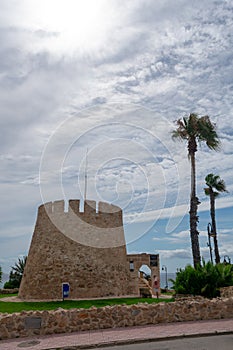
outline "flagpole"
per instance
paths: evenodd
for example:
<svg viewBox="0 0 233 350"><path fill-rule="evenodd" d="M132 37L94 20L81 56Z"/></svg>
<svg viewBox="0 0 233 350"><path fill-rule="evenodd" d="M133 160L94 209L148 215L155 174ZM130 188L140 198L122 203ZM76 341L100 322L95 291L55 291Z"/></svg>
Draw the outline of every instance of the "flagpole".
<svg viewBox="0 0 233 350"><path fill-rule="evenodd" d="M85 168L85 177L84 182L85 180L84 185L84 202L86 201L87 197L87 173L88 161L87 159L88 149L87 147L86 153Z"/></svg>

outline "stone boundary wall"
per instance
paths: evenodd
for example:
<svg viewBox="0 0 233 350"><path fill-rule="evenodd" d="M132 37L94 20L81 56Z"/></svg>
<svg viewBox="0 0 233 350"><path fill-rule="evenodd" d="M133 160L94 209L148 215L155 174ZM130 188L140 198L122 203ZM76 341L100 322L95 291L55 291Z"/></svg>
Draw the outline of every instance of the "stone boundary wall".
<svg viewBox="0 0 233 350"><path fill-rule="evenodd" d="M0 339L5 339L21 337L27 337L35 335L41 335L82 331L121 327L140 326L162 323L166 323L184 321L205 320L229 318L233 318L233 297L223 299L219 298L210 300L206 299L191 299L166 303L151 304L143 303L135 305L122 305L108 306L100 308L92 307L89 309L75 309L65 310L60 308L54 311L33 311L10 314L0 314Z"/></svg>
<svg viewBox="0 0 233 350"><path fill-rule="evenodd" d="M19 292L19 289L17 288L13 288L15 289L0 289L0 294L14 294Z"/></svg>
<svg viewBox="0 0 233 350"><path fill-rule="evenodd" d="M226 298L233 297L233 286L228 286L230 287L224 287L220 289L220 293L221 297Z"/></svg>

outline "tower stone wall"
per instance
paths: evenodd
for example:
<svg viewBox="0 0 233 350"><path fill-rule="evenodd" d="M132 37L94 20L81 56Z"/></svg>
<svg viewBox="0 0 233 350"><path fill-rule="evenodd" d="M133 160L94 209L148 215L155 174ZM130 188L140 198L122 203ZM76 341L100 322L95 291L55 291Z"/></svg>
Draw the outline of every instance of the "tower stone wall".
<svg viewBox="0 0 233 350"><path fill-rule="evenodd" d="M122 218L122 212L120 208L103 202L85 201L84 206L84 212L80 211L80 200L70 200L67 213L64 209L64 201L49 202L40 206L26 264L18 296L26 300L38 299L45 300L62 298L62 283L67 282L71 285L69 297L73 299L80 298L91 298L135 294L139 293L137 287L130 284L130 271L126 250Z"/></svg>

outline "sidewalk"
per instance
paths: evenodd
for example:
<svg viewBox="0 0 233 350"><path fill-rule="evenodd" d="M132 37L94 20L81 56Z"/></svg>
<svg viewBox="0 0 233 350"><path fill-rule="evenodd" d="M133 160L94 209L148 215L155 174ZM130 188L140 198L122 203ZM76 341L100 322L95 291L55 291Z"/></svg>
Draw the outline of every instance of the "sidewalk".
<svg viewBox="0 0 233 350"><path fill-rule="evenodd" d="M135 327L110 329L101 330L70 333L55 335L41 336L37 336L29 338L21 338L9 340L0 340L0 350L17 350L21 349L38 350L62 349L66 350L77 349L87 349L107 344L112 345L132 343L166 339L171 338L210 335L233 333L233 318L231 319L226 319L206 321L188 322L182 322Z"/></svg>

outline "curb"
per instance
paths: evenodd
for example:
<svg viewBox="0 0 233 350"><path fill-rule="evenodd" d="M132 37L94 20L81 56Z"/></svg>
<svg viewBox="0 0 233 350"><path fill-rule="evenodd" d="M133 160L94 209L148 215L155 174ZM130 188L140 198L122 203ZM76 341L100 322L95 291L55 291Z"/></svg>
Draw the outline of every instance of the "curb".
<svg viewBox="0 0 233 350"><path fill-rule="evenodd" d="M145 343L156 342L160 342L169 340L173 340L185 338L199 338L203 337L212 336L226 335L233 334L233 330L231 331L217 331L198 334L199 333L190 334L186 334L174 336L170 336L153 338L154 337L143 339L145 338L132 339L115 341L111 341L100 343L87 344L61 347L56 347L44 349L42 350L85 350L99 348L104 348L106 347L117 346L135 344Z"/></svg>

